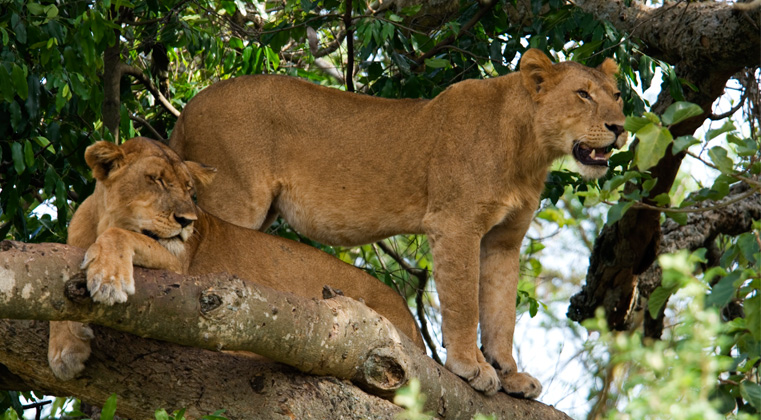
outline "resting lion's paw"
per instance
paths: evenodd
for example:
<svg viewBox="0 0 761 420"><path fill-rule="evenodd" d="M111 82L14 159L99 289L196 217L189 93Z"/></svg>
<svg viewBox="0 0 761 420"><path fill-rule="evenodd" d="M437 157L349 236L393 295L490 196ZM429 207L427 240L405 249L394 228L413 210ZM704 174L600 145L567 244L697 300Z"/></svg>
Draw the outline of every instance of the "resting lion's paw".
<svg viewBox="0 0 761 420"><path fill-rule="evenodd" d="M88 248L81 269L87 269L87 286L93 300L109 305L126 302L128 295L134 294L133 266L130 255L125 252L114 250L107 251L97 242Z"/></svg>
<svg viewBox="0 0 761 420"><path fill-rule="evenodd" d="M49 365L55 376L59 379L65 381L75 378L78 374L84 370L84 363L89 357L91 352L90 341L93 337L93 332L89 327L81 323L69 322L58 322L56 323L51 323L51 333L48 351L48 357Z"/></svg>
<svg viewBox="0 0 761 420"><path fill-rule="evenodd" d="M526 373L521 373L516 372L506 375L500 375L503 389L508 395L519 398L533 399L538 397L542 390L542 385L536 378Z"/></svg>
<svg viewBox="0 0 761 420"><path fill-rule="evenodd" d="M492 366L487 363L482 361L472 364L467 364L461 361L448 357L445 366L452 372L466 380L472 387L488 396L492 396L498 392L500 388L500 381L496 371Z"/></svg>

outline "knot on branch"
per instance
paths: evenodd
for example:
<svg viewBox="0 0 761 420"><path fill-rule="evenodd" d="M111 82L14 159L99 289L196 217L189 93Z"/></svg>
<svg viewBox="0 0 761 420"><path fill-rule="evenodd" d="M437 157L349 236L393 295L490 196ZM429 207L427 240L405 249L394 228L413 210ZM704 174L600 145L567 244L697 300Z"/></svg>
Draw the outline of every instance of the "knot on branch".
<svg viewBox="0 0 761 420"><path fill-rule="evenodd" d="M87 279L85 273L81 272L74 275L72 278L65 282L64 289L64 294L66 298L75 303L80 304L90 301L90 294L87 288Z"/></svg>
<svg viewBox="0 0 761 420"><path fill-rule="evenodd" d="M221 306L222 302L222 298L211 290L207 290L202 293L199 299L200 305L200 309L201 313L205 315L210 312Z"/></svg>
<svg viewBox="0 0 761 420"><path fill-rule="evenodd" d="M385 396L389 396L393 395L395 391L407 383L409 379L408 373L409 369L409 362L403 353L386 347L381 347L373 350L369 353L362 367L361 376L358 381L368 390L376 395Z"/></svg>

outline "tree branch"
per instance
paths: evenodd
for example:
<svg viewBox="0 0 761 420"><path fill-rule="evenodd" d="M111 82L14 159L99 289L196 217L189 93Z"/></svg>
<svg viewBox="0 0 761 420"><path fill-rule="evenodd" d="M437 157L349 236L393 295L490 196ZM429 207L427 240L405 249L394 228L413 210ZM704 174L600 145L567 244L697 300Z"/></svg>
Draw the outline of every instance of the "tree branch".
<svg viewBox="0 0 761 420"><path fill-rule="evenodd" d="M661 247L657 254L671 253L681 249L693 251L703 247L710 248L720 233L735 236L752 230L753 221L761 219L761 192L752 188L745 184L735 184L728 196L715 202L709 201L699 203L689 207L696 210L709 207L713 210L689 214L685 225L680 225L672 220L668 219L662 225ZM637 306L641 310L645 310L646 317L645 328L645 336L659 339L663 329L662 319L650 319L647 309L647 300L652 292L661 284L662 271L657 262L639 276L638 287L640 301ZM665 309L665 302L661 310Z"/></svg>
<svg viewBox="0 0 761 420"><path fill-rule="evenodd" d="M65 297L64 288L82 290L84 279L78 268L83 255L83 250L59 244L28 244L6 241L0 245L0 318L46 320L70 320L97 324L138 335L209 350L245 350L291 365L304 372L352 380L371 393L387 397L413 377L419 378L424 392L429 397L425 407L441 418L470 418L477 413L496 413L499 418L566 419L564 414L535 401L514 399L503 393L489 398L473 390L468 384L428 358L408 339L399 333L387 320L357 301L341 296L326 300L307 299L280 292L225 274L218 274L195 277L137 268L135 272L136 293L126 304L109 307L92 303L89 298L75 302ZM15 375L20 374L4 360L0 359ZM120 350L131 354L127 346Z"/></svg>
<svg viewBox="0 0 761 420"><path fill-rule="evenodd" d="M473 17L469 21L464 24L456 35L451 35L438 43L415 60L416 66L422 65L426 59L431 57L459 38L477 24L480 19L493 8L497 1L491 1L483 4Z"/></svg>
<svg viewBox="0 0 761 420"><path fill-rule="evenodd" d="M425 312L425 306L423 300L423 296L428 279L428 270L411 267L407 262L383 241L378 241L378 246L388 255L404 270L418 279L418 285L416 289L416 294L415 299L417 308L417 315L420 325L421 333L427 345L431 351L431 356L438 364L444 365L439 357L437 347L432 338L426 321Z"/></svg>

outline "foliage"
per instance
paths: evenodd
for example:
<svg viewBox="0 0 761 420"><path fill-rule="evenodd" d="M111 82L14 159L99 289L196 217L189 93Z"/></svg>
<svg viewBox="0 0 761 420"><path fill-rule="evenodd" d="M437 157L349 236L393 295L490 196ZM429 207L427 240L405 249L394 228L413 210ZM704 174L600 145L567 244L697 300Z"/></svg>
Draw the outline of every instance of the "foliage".
<svg viewBox="0 0 761 420"><path fill-rule="evenodd" d="M723 321L718 306L710 303L718 291L711 287L709 275L697 277L693 274L699 262L704 262L703 250L692 254L683 250L675 254L660 256L659 262L664 272L664 283L676 286L679 305L679 322L665 340L650 342L637 333L609 332L601 310L595 318L585 322L586 327L599 333L599 337L587 344L589 350L601 345L610 350L606 370L620 374L620 390L620 394L607 397L627 400L627 404L609 409L606 418L617 419L663 418L674 419L723 419L728 413L734 418L746 419L757 418L760 404L757 366L759 349L758 332L748 328L746 322L758 322L758 314L727 323ZM606 400L597 405L605 406ZM753 299L759 299L756 292ZM748 309L753 305L748 301Z"/></svg>
<svg viewBox="0 0 761 420"><path fill-rule="evenodd" d="M688 118L703 115L703 109L682 101L684 88L691 89L667 63L644 54L636 40L569 3L556 0L531 2L530 16L517 18L511 1L497 1L487 6L462 0L450 15L438 15L411 1L409 7L372 13L363 2L352 2L354 50L347 50L343 20L347 3L337 0L232 1L212 0L38 2L5 0L0 8L0 172L0 236L29 242L66 241L66 224L75 208L95 187L83 158L84 148L98 139L116 140L138 135L168 138L176 118L157 100L158 91L179 110L199 91L218 80L246 74L275 73L291 75L344 90L349 56L357 63L350 69L359 92L391 98L431 98L459 80L500 76L516 70L518 59L527 48L540 48L557 60L567 59L594 66L613 56L622 68L619 83L628 117L626 127L636 137L637 151L622 150L611 157L609 174L598 181L584 181L561 161L550 174L533 231L570 229L588 250L606 212L608 224L620 219L629 209L647 203L665 208L664 214L678 222L687 220L683 209L700 201L726 198L732 185L742 181L757 188L761 161L759 137L748 121L726 122L702 135L673 138L670 128ZM664 343L640 345L637 335L620 338L604 331L599 342L609 345L613 366L636 366L635 386L621 389L628 402L615 406L631 413L642 409L640 396L659 397L646 391L655 377L695 378L688 352L703 349L695 343L722 347L703 382L713 378L716 399L727 410L733 398L735 411L758 409L759 287L758 234L751 231L735 237L722 236L717 245L724 251L720 263L699 276L676 270L654 294L649 307L656 311L672 294L693 296L698 284L704 285L705 312L689 304L670 316L678 327ZM415 271L432 269L429 244L422 236L402 235L383 242L393 253L382 251L377 244L347 249L324 246L301 236L280 219L270 232L313 245L362 268L399 290L413 307L423 302L430 322L437 324L437 297L430 281L419 295L420 280ZM542 302L552 298L536 281L551 275L546 263L554 258L551 236L538 235L523 245L518 303L520 311L533 316L548 309ZM689 153L702 170L714 171L708 185L690 189L678 188L651 198L656 181L648 171L668 152ZM120 62L142 76L123 75L117 98L107 97L101 77L106 71L106 50L117 46ZM639 94L658 82L658 73L675 102L661 116L649 112L650 103ZM661 369L647 361L637 364L631 355L652 356L654 350L671 351L673 364L687 373ZM102 107L106 101L119 103L119 133L106 129ZM680 401L703 401L704 395L667 379L660 399L676 389L688 392ZM718 326L714 312L737 303L745 307L744 314ZM19 393L0 392L0 412L20 411ZM707 322L715 342L691 328L698 322ZM156 418L184 418L184 412L157 411ZM426 13L442 17L433 23L420 17ZM62 413L63 401L56 400L54 414Z"/></svg>

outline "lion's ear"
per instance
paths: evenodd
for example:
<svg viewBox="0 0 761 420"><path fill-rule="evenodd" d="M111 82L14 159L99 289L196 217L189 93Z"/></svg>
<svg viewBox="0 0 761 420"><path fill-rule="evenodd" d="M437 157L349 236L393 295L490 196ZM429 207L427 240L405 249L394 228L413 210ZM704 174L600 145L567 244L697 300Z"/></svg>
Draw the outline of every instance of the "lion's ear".
<svg viewBox="0 0 761 420"><path fill-rule="evenodd" d="M85 159L87 164L91 169L95 178L100 181L105 180L113 169L119 167L125 156L125 154L119 145L106 141L98 141L87 148L85 152Z"/></svg>
<svg viewBox="0 0 761 420"><path fill-rule="evenodd" d="M184 161L187 167L196 186L204 186L209 184L213 179L216 173L216 169L212 167L204 165L203 164L191 161Z"/></svg>
<svg viewBox="0 0 761 420"><path fill-rule="evenodd" d="M533 96L540 91L543 83L545 83L554 71L552 63L546 55L540 50L532 48L526 51L523 55L520 62L520 71L524 86Z"/></svg>
<svg viewBox="0 0 761 420"><path fill-rule="evenodd" d="M612 78L619 72L619 68L617 64L612 58L607 58L596 68L608 76Z"/></svg>

